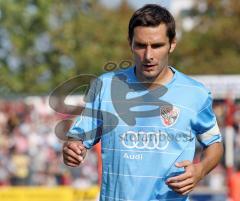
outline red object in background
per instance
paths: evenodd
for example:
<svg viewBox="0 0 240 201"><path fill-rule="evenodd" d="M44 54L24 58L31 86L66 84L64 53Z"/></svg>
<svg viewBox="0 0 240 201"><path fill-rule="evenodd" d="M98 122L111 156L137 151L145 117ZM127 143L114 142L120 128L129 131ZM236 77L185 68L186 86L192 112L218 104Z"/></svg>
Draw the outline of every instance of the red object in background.
<svg viewBox="0 0 240 201"><path fill-rule="evenodd" d="M232 163L231 165L227 164L226 163L227 167L226 169L227 175L228 195L232 200L233 201L240 201L240 199L237 199L236 197L238 187L240 190L240 181L237 188L237 185L235 177L236 177L236 173L234 173L234 168ZM225 123L226 127L233 128L234 122L234 114L236 110L234 101L235 100L230 97L226 99L226 112ZM240 180L240 174L238 178ZM226 139L227 137L227 132L226 134ZM233 149L232 151L232 155L233 153ZM228 144L227 141L226 144ZM233 161L231 162L233 163Z"/></svg>
<svg viewBox="0 0 240 201"><path fill-rule="evenodd" d="M226 112L225 125L228 126L233 126L234 122L234 121L235 105L234 100L230 98L226 99Z"/></svg>
<svg viewBox="0 0 240 201"><path fill-rule="evenodd" d="M240 172L235 172L237 173L232 173L231 177L230 178L230 184L229 193L232 200L233 201L240 201Z"/></svg>
<svg viewBox="0 0 240 201"><path fill-rule="evenodd" d="M101 142L97 143L94 147L95 152L97 153L98 163L98 184L101 185L102 171L102 164L101 149Z"/></svg>

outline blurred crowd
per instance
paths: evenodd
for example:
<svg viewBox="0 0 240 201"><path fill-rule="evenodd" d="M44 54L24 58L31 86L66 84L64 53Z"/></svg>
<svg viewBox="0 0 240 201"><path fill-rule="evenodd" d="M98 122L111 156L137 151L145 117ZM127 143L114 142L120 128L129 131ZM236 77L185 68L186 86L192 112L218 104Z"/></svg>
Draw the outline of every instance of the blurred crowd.
<svg viewBox="0 0 240 201"><path fill-rule="evenodd" d="M72 185L78 187L87 187L97 183L98 179L97 170L97 155L92 151L88 153L88 158L82 166L81 168L69 168L63 164L61 151L62 145L62 141L56 136L54 128L59 121L62 120L62 116L60 116L51 109L46 98L31 97L33 98L18 100L4 100L0 101L0 185L24 185L41 186Z"/></svg>
<svg viewBox="0 0 240 201"><path fill-rule="evenodd" d="M222 134L224 146L225 149L225 138L227 137L226 130L227 125L231 125L233 127L234 151L234 165L233 169L236 173L240 171L240 135L240 103L236 100L237 101L229 100L214 100L213 107L214 111L216 115L221 134ZM227 174L225 162L225 152L223 157L222 160L218 166L206 177L200 182L200 185L204 186L208 186L211 190L221 191L225 191L226 193L226 188L228 181ZM202 148L199 144L198 144L195 158L199 159Z"/></svg>
<svg viewBox="0 0 240 201"><path fill-rule="evenodd" d="M61 150L63 141L58 138L55 133L55 128L57 123L64 118L64 117L53 111L49 106L47 99L44 97L29 97L29 98L13 100L0 100L0 185L9 185L13 186L18 185L45 186L68 185L81 188L97 184L98 180L97 161L97 154L92 150L88 152L87 158L83 165L79 168L69 168L63 164ZM208 186L214 190L221 190L226 184L226 169L224 165L224 157L222 161L199 185ZM234 130L235 162L238 163L240 162L240 111L236 102L233 116ZM225 137L226 114L227 107L225 101L214 101L214 110L217 116L219 125L224 139ZM195 161L199 158L201 148L198 144Z"/></svg>

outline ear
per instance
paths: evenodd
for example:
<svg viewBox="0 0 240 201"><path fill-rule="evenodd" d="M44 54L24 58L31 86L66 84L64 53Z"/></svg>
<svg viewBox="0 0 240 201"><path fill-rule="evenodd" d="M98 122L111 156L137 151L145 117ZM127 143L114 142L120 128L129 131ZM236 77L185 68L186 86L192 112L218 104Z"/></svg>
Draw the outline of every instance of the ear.
<svg viewBox="0 0 240 201"><path fill-rule="evenodd" d="M131 42L130 38L128 38L128 42L131 50L133 53L133 38Z"/></svg>
<svg viewBox="0 0 240 201"><path fill-rule="evenodd" d="M133 48L134 42L133 43L134 39L134 35L131 41L129 37L128 39L128 43L130 47L132 53L133 52Z"/></svg>
<svg viewBox="0 0 240 201"><path fill-rule="evenodd" d="M172 53L176 47L177 43L176 36L172 41L170 45L169 53Z"/></svg>

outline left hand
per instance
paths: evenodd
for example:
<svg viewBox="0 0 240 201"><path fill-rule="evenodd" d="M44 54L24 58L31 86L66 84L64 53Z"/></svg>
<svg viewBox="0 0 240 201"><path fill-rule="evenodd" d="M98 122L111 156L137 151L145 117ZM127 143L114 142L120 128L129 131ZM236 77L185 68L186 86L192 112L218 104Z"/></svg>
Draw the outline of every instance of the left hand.
<svg viewBox="0 0 240 201"><path fill-rule="evenodd" d="M173 177L167 179L166 184L175 191L181 194L181 195L185 195L191 192L197 184L203 177L203 167L201 163L195 164L191 163L191 162L187 160L185 161L179 162L175 164L178 168L184 167L185 171L184 173L177 176Z"/></svg>

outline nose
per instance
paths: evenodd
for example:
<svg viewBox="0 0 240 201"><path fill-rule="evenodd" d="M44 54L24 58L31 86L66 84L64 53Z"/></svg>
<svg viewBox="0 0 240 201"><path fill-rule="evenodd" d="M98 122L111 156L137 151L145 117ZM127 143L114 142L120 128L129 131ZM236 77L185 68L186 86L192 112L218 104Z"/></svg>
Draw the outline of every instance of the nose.
<svg viewBox="0 0 240 201"><path fill-rule="evenodd" d="M149 61L153 60L153 53L152 48L149 44L146 48L145 53L145 58L148 62Z"/></svg>

